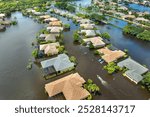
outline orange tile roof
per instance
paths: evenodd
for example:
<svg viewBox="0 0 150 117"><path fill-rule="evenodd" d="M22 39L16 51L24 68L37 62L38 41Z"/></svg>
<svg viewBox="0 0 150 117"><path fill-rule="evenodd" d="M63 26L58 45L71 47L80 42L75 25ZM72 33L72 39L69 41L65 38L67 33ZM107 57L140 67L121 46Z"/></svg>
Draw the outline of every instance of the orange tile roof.
<svg viewBox="0 0 150 117"><path fill-rule="evenodd" d="M110 50L106 47L98 50L99 52L105 54L101 57L108 63L112 62L124 56L126 54L124 52L120 50L116 50L114 51Z"/></svg>
<svg viewBox="0 0 150 117"><path fill-rule="evenodd" d="M74 73L74 74L69 75L53 82L51 83L49 83L45 85L45 89L49 96L51 97L58 94L62 92L67 100L79 100L84 99L90 95L90 94L86 89L82 88L82 84L86 82L85 81L78 73Z"/></svg>
<svg viewBox="0 0 150 117"><path fill-rule="evenodd" d="M52 26L61 26L61 21L52 21L54 22L50 22L49 25Z"/></svg>

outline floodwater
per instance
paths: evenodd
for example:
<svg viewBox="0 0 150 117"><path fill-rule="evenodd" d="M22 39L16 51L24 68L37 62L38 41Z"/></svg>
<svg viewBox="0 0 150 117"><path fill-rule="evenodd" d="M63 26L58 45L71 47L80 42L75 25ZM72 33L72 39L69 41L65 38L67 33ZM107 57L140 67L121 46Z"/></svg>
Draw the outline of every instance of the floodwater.
<svg viewBox="0 0 150 117"><path fill-rule="evenodd" d="M33 49L31 46L31 44L34 39L36 34L39 30L43 28L43 25L36 23L32 19L22 16L22 14L18 12L12 14L12 17L17 17L18 25L9 27L5 32L0 33L0 54L1 52L0 61L0 99L49 99L44 89L44 85L49 82L60 78L70 73L65 74L54 78L50 80L45 80L42 76L42 70L34 64L33 67L29 72L26 68L28 61L31 57L31 52ZM80 26L76 26L71 20L64 19L66 18L59 17L63 22L71 24L71 31L64 32L64 40L66 49L70 55L72 55L76 57L78 61L78 64L75 71L70 72L78 72L86 80L91 79L100 87L102 95L93 97L96 99L149 99L150 95L146 90L141 88L140 86L130 82L127 78L125 78L119 73L112 75L108 75L106 71L102 69L104 67L98 61L99 57L94 56L93 51L89 50L87 47L75 44L73 44L73 31L77 30ZM129 52L130 56L132 56L136 59L143 60L144 63L149 63L144 61L150 61L150 56L148 51L150 50L148 43L145 43L141 41L138 41L135 39L124 37L120 29L110 26L110 29L106 24L105 26L101 26L98 28L102 31L108 31L112 36L111 42L120 49L129 48ZM101 80L97 78L97 75L101 76ZM56 99L62 99L58 96L56 96ZM138 53L134 53L135 50Z"/></svg>
<svg viewBox="0 0 150 117"><path fill-rule="evenodd" d="M129 7L137 11L144 12L149 12L150 14L150 7L142 6L144 5L137 4L131 3L133 4L129 4Z"/></svg>
<svg viewBox="0 0 150 117"><path fill-rule="evenodd" d="M75 1L71 2L74 3L78 6L82 5L80 6L85 7L91 5L92 0L76 0L78 1L73 2Z"/></svg>
<svg viewBox="0 0 150 117"><path fill-rule="evenodd" d="M22 16L22 14L18 12L12 14L12 19L14 16L17 17L18 23L18 25L9 27L5 32L1 32L0 35L0 86L0 99L46 99L48 95L45 95L43 85L45 84L41 74L41 70L35 66L33 66L33 69L29 71L26 68L28 61L31 57L31 53L32 49L31 47L31 43L35 37L35 35L43 26L33 21L33 19L27 18Z"/></svg>
<svg viewBox="0 0 150 117"><path fill-rule="evenodd" d="M135 85L135 84L130 82L128 79L123 77L121 73L119 73L112 75L108 75L106 71L104 70L103 69L103 65L101 65L98 61L99 57L96 57L93 53L93 51L89 50L87 47L73 43L73 36L72 36L74 31L80 27L73 24L71 20L67 20L64 18L63 18L60 16L54 15L56 16L65 23L69 23L71 26L71 31L67 32L64 32L64 40L66 49L71 57L72 55L76 57L78 61L78 66L77 64L76 70L85 80L92 79L99 87L100 85L102 95L100 96L95 96L94 99L148 99L150 96L150 95L146 90L142 89L139 85ZM101 76L101 79L97 78L97 75ZM118 31L118 28L115 28L111 31L116 30ZM121 35L122 33L119 31L118 33ZM99 29L102 29L102 27L100 28L99 26ZM118 35L114 36L117 37L118 37ZM118 38L121 39L121 38L122 37Z"/></svg>
<svg viewBox="0 0 150 117"><path fill-rule="evenodd" d="M108 17L110 16L105 17L107 18L109 23L120 28L126 27L125 26L129 23L127 22L119 19Z"/></svg>
<svg viewBox="0 0 150 117"><path fill-rule="evenodd" d="M146 41L139 40L133 37L123 35L122 30L122 29L114 27L115 26L106 25L102 25L104 26L98 26L98 29L100 29L100 32L107 32L111 35L111 39L110 40L113 45L122 50L127 49L128 51L129 56L130 56L135 60L142 64L147 66L150 70L150 42L146 42Z"/></svg>

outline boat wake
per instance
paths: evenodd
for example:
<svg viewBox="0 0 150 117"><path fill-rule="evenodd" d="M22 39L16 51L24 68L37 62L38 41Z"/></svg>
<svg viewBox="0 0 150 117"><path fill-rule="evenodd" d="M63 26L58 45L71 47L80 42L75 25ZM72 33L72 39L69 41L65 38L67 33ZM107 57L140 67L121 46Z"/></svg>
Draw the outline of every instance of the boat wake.
<svg viewBox="0 0 150 117"><path fill-rule="evenodd" d="M101 82L104 86L108 87L108 83L104 80L103 80L98 74L97 77Z"/></svg>

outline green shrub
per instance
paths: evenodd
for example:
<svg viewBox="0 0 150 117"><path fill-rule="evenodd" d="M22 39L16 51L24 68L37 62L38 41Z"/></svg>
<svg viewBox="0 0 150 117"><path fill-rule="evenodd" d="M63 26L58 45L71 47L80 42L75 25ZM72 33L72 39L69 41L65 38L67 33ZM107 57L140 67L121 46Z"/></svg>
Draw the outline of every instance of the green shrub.
<svg viewBox="0 0 150 117"><path fill-rule="evenodd" d="M119 71L123 70L118 66L115 64L117 63L111 62L109 63L103 67L104 69L108 71L108 74L112 74L118 71Z"/></svg>

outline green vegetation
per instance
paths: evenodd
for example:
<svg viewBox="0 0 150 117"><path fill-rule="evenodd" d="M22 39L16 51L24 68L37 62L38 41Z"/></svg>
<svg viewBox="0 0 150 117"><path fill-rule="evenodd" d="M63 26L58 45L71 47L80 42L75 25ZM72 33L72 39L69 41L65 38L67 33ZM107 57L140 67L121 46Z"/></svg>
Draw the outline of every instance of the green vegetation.
<svg viewBox="0 0 150 117"><path fill-rule="evenodd" d="M70 59L70 61L76 63L77 61L77 59L73 56L71 56Z"/></svg>
<svg viewBox="0 0 150 117"><path fill-rule="evenodd" d="M136 26L130 25L128 25L123 28L123 33L127 34L131 34L131 35L135 36L140 33L144 31L144 29Z"/></svg>
<svg viewBox="0 0 150 117"><path fill-rule="evenodd" d="M84 18L89 18L89 16L87 14L77 13L76 16Z"/></svg>
<svg viewBox="0 0 150 117"><path fill-rule="evenodd" d="M95 96L98 92L99 94L100 89L98 85L97 87L96 83L95 85L91 79L88 79L87 83L85 85L84 83L84 88L88 90L89 92L94 94ZM93 97L91 96L87 98L91 99Z"/></svg>
<svg viewBox="0 0 150 117"><path fill-rule="evenodd" d="M63 53L65 49L65 47L64 46L60 46L58 47L59 53Z"/></svg>
<svg viewBox="0 0 150 117"><path fill-rule="evenodd" d="M64 29L68 30L69 28L70 30L70 24L64 24Z"/></svg>
<svg viewBox="0 0 150 117"><path fill-rule="evenodd" d="M106 20L105 16L94 13L90 15L90 19L92 19L92 20L100 22L102 20Z"/></svg>
<svg viewBox="0 0 150 117"><path fill-rule="evenodd" d="M96 55L100 55L99 51L95 50L94 53Z"/></svg>
<svg viewBox="0 0 150 117"><path fill-rule="evenodd" d="M150 72L146 73L143 77L145 78L141 81L141 83L148 91L150 91Z"/></svg>
<svg viewBox="0 0 150 117"><path fill-rule="evenodd" d="M80 36L77 32L76 30L73 35L74 42L79 42L80 40Z"/></svg>
<svg viewBox="0 0 150 117"><path fill-rule="evenodd" d="M145 13L144 18L150 20L150 14L146 14Z"/></svg>
<svg viewBox="0 0 150 117"><path fill-rule="evenodd" d="M150 41L150 30L145 30L145 31L137 35L137 38L143 40Z"/></svg>
<svg viewBox="0 0 150 117"><path fill-rule="evenodd" d="M61 9L70 11L71 12L75 12L75 8L76 9L73 5L68 4L65 0L64 2L60 1L62 2L57 2L56 1L55 6Z"/></svg>
<svg viewBox="0 0 150 117"><path fill-rule="evenodd" d="M39 57L38 56L38 49L34 49L32 52L32 56L35 58Z"/></svg>
<svg viewBox="0 0 150 117"><path fill-rule="evenodd" d="M106 39L110 39L111 37L109 33L107 32L105 32L101 34L101 37Z"/></svg>
<svg viewBox="0 0 150 117"><path fill-rule="evenodd" d="M150 41L150 31L146 30L145 30L142 28L136 26L130 25L128 25L123 28L123 32L124 34L128 34L132 35L141 40Z"/></svg>
<svg viewBox="0 0 150 117"><path fill-rule="evenodd" d="M42 34L49 34L49 32L45 29L41 29L39 33Z"/></svg>
<svg viewBox="0 0 150 117"><path fill-rule="evenodd" d="M21 11L26 9L29 8L40 7L36 10L40 10L40 11L44 9L45 12L45 5L48 0L17 0L19 1L15 0L1 0L0 5L0 11L1 13L5 13L6 15L10 15L11 13L12 12L17 11Z"/></svg>
<svg viewBox="0 0 150 117"><path fill-rule="evenodd" d="M103 67L104 69L108 71L108 74L112 74L118 71L119 71L123 70L118 66L117 65L116 63L112 62L109 63Z"/></svg>
<svg viewBox="0 0 150 117"><path fill-rule="evenodd" d="M16 25L17 23L17 21L12 21L11 23L12 25Z"/></svg>

